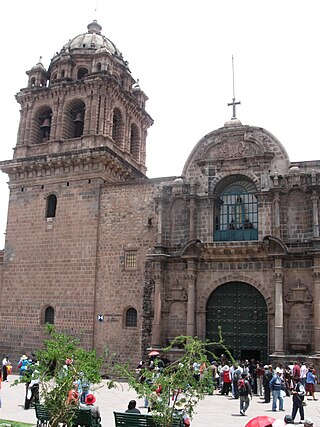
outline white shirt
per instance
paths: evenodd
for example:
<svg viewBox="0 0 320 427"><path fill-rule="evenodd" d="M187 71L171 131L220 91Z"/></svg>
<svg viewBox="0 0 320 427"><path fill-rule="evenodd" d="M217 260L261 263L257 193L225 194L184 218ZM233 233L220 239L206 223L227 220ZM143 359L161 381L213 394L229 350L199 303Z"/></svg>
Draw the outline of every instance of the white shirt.
<svg viewBox="0 0 320 427"><path fill-rule="evenodd" d="M300 378L306 378L307 372L308 371L306 365L304 364L302 364L300 368Z"/></svg>

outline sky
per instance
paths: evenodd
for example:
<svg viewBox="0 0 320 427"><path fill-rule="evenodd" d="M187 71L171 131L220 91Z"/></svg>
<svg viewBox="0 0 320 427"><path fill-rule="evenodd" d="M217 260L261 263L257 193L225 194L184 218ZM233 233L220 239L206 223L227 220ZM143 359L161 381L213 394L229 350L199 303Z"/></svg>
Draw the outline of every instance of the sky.
<svg viewBox="0 0 320 427"><path fill-rule="evenodd" d="M234 59L234 76L235 98L242 103L237 108L237 116L243 124L266 128L285 146L291 161L320 160L319 136L316 130L319 114L320 85L319 81L320 71L319 51L320 31L317 0L194 0L91 0L56 0L52 2L16 0L4 2L0 5L2 50L0 73L1 82L0 123L1 127L0 160L12 159L19 122L19 106L14 95L28 84L26 71L36 64L41 56L43 65L48 68L51 58L70 39L87 31L87 25L95 18L102 27L102 33L113 41L128 62L132 74L149 98L146 109L155 121L147 135L147 164L149 177L179 176L192 149L203 136L220 127L232 117L232 108L227 106L233 97L232 55ZM8 176L0 171L0 248L4 247L8 197Z"/></svg>

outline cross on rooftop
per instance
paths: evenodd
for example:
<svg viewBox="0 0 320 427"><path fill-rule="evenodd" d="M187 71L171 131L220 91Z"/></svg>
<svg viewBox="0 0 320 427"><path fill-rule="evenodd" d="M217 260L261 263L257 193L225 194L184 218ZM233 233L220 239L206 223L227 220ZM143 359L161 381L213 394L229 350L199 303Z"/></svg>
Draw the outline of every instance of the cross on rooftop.
<svg viewBox="0 0 320 427"><path fill-rule="evenodd" d="M232 70L233 88L233 94L232 103L229 103L226 105L231 106L232 104L233 108L233 114L232 119L236 119L236 105L240 105L242 103L240 102L236 102L235 97L235 92L234 75L234 59L232 54Z"/></svg>
<svg viewBox="0 0 320 427"><path fill-rule="evenodd" d="M229 106L231 106L232 104L233 108L233 114L232 119L236 119L236 105L240 105L241 103L240 101L236 102L235 98L233 98L231 103L226 104Z"/></svg>

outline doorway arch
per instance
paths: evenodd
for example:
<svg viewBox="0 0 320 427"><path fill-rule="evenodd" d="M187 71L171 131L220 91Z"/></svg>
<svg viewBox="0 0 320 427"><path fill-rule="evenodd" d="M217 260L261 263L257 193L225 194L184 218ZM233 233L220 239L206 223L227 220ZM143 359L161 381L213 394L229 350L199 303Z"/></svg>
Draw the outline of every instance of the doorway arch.
<svg viewBox="0 0 320 427"><path fill-rule="evenodd" d="M206 311L206 338L215 342L219 341L218 330L219 325L222 330L222 336L226 345L235 359L240 360L249 359L253 358L262 362L268 362L268 339L267 316L267 307L265 299L259 291L251 285L246 283L233 281L224 284L218 287L210 296L207 302Z"/></svg>

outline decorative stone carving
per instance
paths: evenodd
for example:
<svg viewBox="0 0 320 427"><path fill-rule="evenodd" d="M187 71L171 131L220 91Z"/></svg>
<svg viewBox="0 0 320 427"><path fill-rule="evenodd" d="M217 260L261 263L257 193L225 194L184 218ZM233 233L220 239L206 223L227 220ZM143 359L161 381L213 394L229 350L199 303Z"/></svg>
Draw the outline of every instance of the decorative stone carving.
<svg viewBox="0 0 320 427"><path fill-rule="evenodd" d="M166 295L165 296L165 301L169 302L170 301L187 301L188 297L187 298L187 293L185 289L182 285L180 285L178 278L174 284L173 284L171 289L167 291Z"/></svg>
<svg viewBox="0 0 320 427"><path fill-rule="evenodd" d="M313 299L311 294L308 288L303 284L302 285L301 279L297 279L296 284L290 289L285 298L285 301L289 304L303 303L307 304L311 304Z"/></svg>

